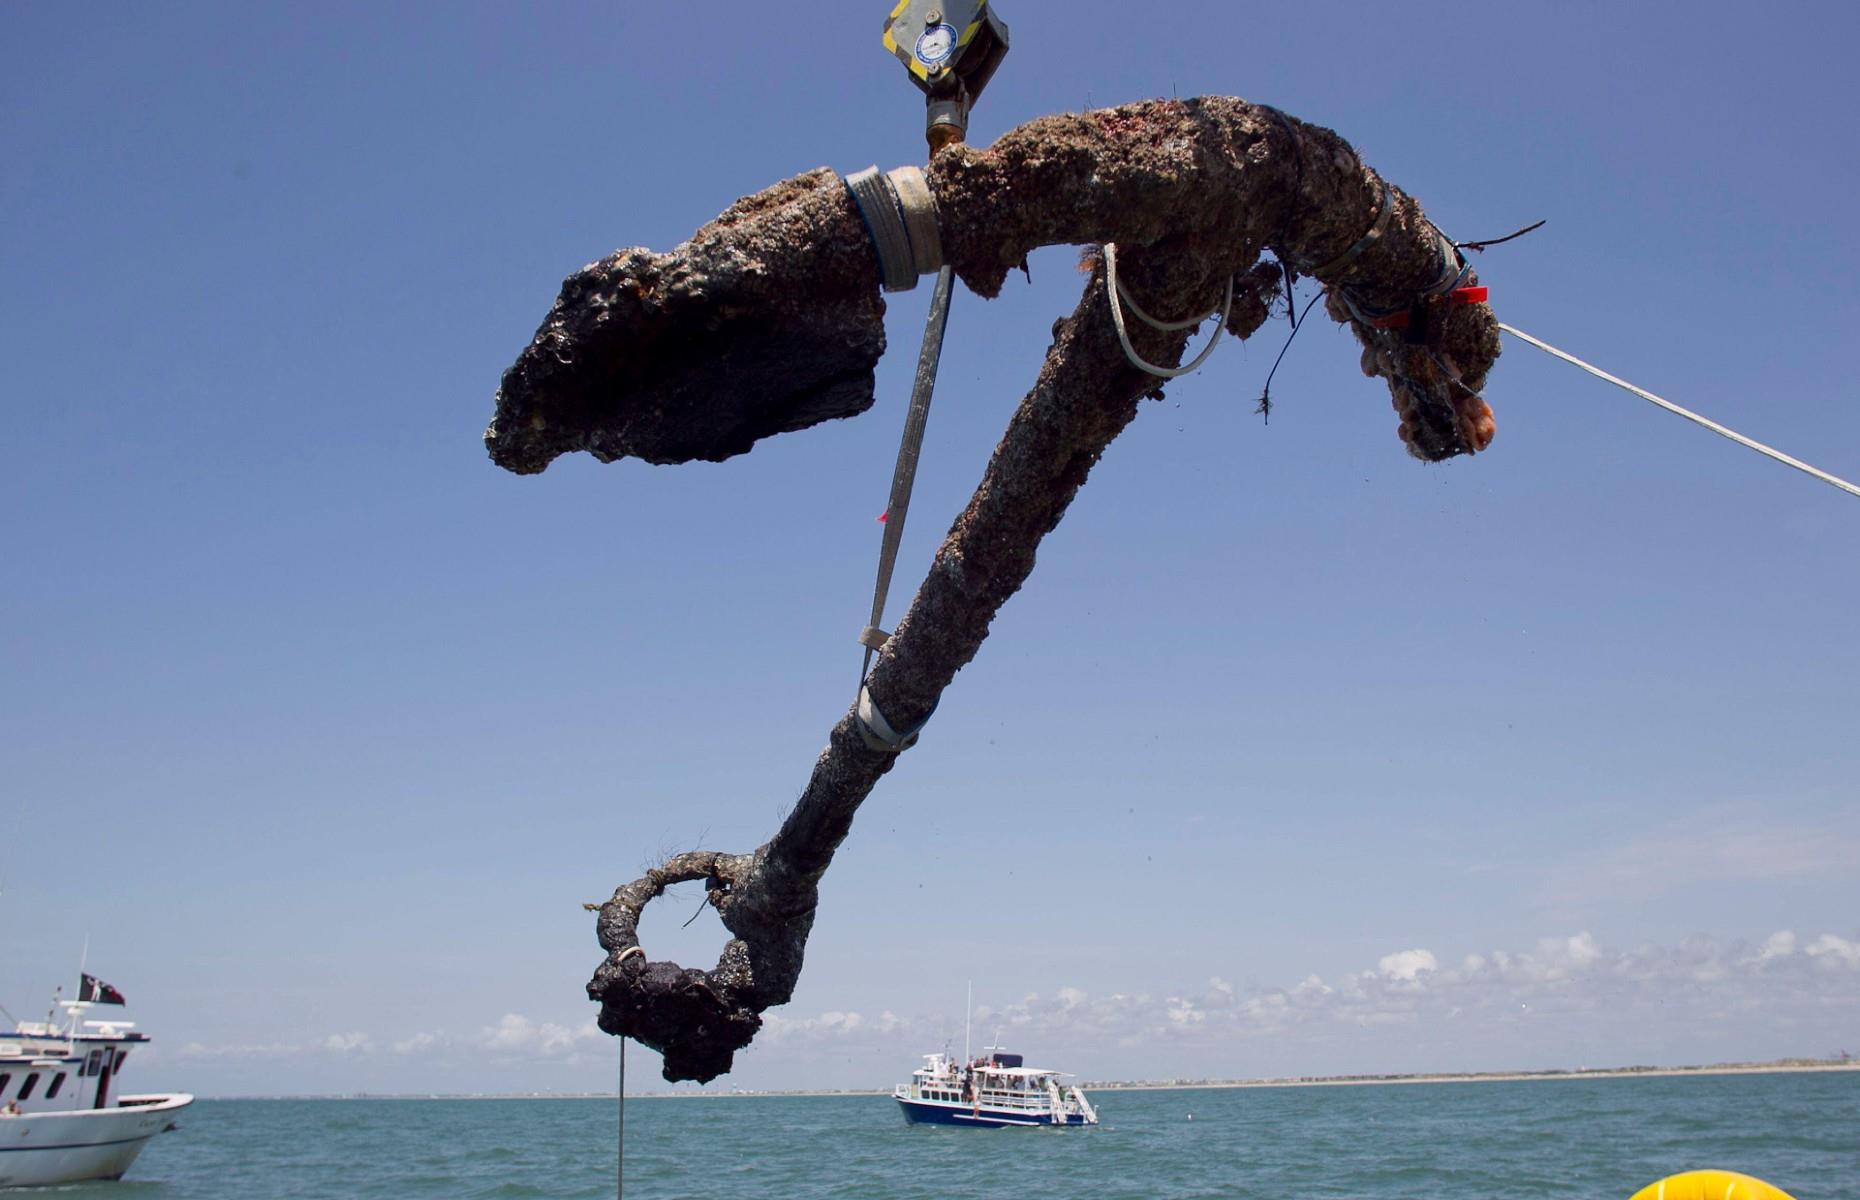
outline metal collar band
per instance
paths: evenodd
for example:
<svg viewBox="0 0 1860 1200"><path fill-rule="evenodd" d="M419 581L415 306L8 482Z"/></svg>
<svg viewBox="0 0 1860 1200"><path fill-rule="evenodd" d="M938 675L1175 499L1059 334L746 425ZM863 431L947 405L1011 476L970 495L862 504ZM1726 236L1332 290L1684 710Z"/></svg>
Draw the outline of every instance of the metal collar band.
<svg viewBox="0 0 1860 1200"><path fill-rule="evenodd" d="M1388 227L1392 214L1392 190L1385 182L1378 179L1381 190L1381 199L1379 212L1368 232L1355 243L1339 255L1319 267L1305 270L1304 274L1322 279L1347 267L1378 241Z"/></svg>

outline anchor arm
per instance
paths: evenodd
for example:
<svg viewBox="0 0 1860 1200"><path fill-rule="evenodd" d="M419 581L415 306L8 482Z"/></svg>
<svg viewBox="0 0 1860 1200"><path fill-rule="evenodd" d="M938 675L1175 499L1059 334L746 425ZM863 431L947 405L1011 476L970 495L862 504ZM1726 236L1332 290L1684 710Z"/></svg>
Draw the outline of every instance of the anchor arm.
<svg viewBox="0 0 1860 1200"><path fill-rule="evenodd" d="M863 412L873 403L873 369L885 346L876 252L851 197L836 175L823 167L744 198L673 251L621 250L570 276L542 326L504 376L485 441L494 462L518 473L538 473L560 454L583 449L605 462L631 456L655 463L717 461L749 450L758 439ZM1364 314L1406 304L1441 276L1443 241L1416 202L1369 170L1337 134L1236 98L1208 97L1045 117L1014 129L986 150L955 143L936 155L929 172L946 259L969 287L987 297L1039 245L1115 242L1132 253L1170 241L1170 253L1193 260L1144 297L1161 314L1191 312L1220 294L1220 281L1245 273L1264 247L1318 280L1360 298ZM1366 348L1365 370L1388 379L1417 456L1434 460L1481 449L1490 439L1490 412L1477 397L1499 348L1496 322L1485 304L1454 305L1432 296L1424 339L1402 338L1337 304L1330 315L1351 325Z"/></svg>

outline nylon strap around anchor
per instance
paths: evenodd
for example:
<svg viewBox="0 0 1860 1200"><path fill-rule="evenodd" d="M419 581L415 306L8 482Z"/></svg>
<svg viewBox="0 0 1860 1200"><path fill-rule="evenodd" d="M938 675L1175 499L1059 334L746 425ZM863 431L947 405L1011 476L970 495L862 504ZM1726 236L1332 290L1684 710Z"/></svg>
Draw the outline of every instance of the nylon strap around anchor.
<svg viewBox="0 0 1860 1200"><path fill-rule="evenodd" d="M907 730L901 731L895 729L878 708L867 687L861 686L855 716L861 737L868 748L879 752L900 753L916 744L920 733L931 714Z"/></svg>
<svg viewBox="0 0 1860 1200"><path fill-rule="evenodd" d="M944 264L933 197L921 168L906 166L881 174L874 165L845 177L844 181L859 210L878 257L883 289L892 292L913 289L920 276L937 272Z"/></svg>

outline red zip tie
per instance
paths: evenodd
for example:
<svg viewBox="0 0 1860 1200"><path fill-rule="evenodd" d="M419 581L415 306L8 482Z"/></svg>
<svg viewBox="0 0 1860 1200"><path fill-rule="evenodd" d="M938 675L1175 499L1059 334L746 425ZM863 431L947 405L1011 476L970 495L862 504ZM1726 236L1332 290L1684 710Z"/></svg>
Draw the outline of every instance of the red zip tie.
<svg viewBox="0 0 1860 1200"><path fill-rule="evenodd" d="M1461 305L1488 303L1489 289L1486 285L1453 289L1447 296L1449 303ZM1409 310L1403 310L1375 319L1371 323L1374 328L1401 330L1408 328L1411 319Z"/></svg>

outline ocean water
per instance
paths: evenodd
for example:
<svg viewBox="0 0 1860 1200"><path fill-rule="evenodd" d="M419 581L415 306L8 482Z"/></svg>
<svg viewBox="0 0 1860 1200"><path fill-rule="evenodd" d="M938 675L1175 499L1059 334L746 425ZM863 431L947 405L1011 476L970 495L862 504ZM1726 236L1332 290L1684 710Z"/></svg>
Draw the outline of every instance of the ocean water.
<svg viewBox="0 0 1860 1200"><path fill-rule="evenodd" d="M982 1130L906 1125L887 1096L631 1099L627 1106L627 1197L944 1199L1012 1193L1076 1200L1331 1197L1624 1200L1650 1181L1683 1170L1713 1165L1759 1176L1806 1200L1860 1200L1860 1072L1095 1093L1103 1124L1084 1130ZM197 1102L178 1130L153 1142L124 1183L50 1189L63 1200L200 1200L317 1197L484 1200L614 1196L615 1108L611 1100L231 1100Z"/></svg>

